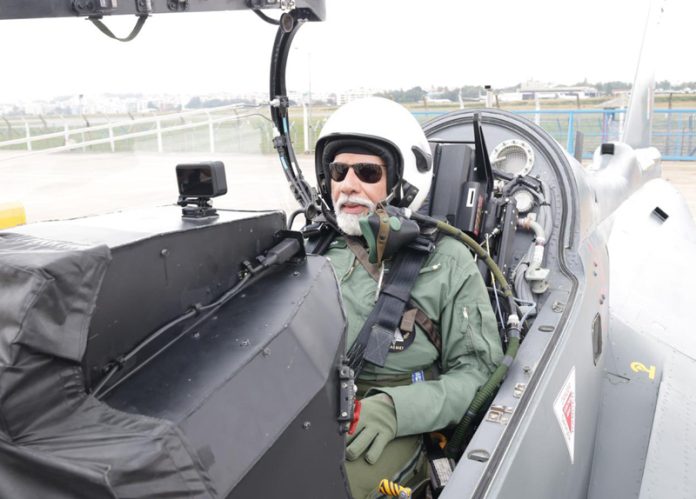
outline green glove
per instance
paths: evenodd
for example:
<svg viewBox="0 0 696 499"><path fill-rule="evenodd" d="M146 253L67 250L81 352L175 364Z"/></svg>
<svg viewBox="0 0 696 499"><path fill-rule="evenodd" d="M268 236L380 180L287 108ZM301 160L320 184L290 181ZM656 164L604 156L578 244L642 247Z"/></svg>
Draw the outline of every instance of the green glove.
<svg viewBox="0 0 696 499"><path fill-rule="evenodd" d="M383 393L361 399L360 415L355 432L348 436L348 445L346 451L346 460L353 461L367 451L365 458L368 463L375 464L378 460L387 444L395 438L397 429L397 420L394 405L389 395Z"/></svg>

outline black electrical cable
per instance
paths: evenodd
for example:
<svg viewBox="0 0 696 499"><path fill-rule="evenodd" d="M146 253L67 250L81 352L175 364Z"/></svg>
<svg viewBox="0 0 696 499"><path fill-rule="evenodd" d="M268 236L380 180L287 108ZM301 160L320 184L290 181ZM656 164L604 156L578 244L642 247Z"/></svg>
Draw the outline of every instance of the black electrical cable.
<svg viewBox="0 0 696 499"><path fill-rule="evenodd" d="M110 363L107 372L92 392L93 397L104 396L113 386L105 390L104 388L117 372L124 368L131 359L165 333L181 323L187 320L201 315L198 320L186 328L159 351L166 349L173 342L205 321L233 297L260 278L273 266L286 262L302 251L302 246L299 240L291 237L283 239L266 252L265 257L256 258L262 263L254 267L248 262L244 262L248 273L235 285L213 302L204 306L197 304L183 314L164 325L143 340L127 353L119 357Z"/></svg>
<svg viewBox="0 0 696 499"><path fill-rule="evenodd" d="M112 362L108 370L97 386L92 391L93 396L98 397L103 388L113 376L118 371L139 351L164 333L182 322L194 317L199 313L194 309L192 309L164 325L157 330L140 343L131 351Z"/></svg>
<svg viewBox="0 0 696 499"><path fill-rule="evenodd" d="M261 19L270 24L278 26L280 25L280 21L269 16L259 10L255 9L252 9L255 14L261 18Z"/></svg>
<svg viewBox="0 0 696 499"><path fill-rule="evenodd" d="M186 333L209 318L213 314L223 305L233 297L249 285L256 281L264 272L268 267L257 266L239 282L215 301L205 306L195 306L183 314L162 326L142 341L126 354L121 356L112 362L107 372L92 392L93 396L98 398L108 393L108 389L103 393L104 388L113 376L141 351L165 333L186 320L199 316L203 312L207 312L198 320L193 324L185 329L178 337Z"/></svg>
<svg viewBox="0 0 696 499"><path fill-rule="evenodd" d="M299 208L291 213L287 226L289 230L291 229L295 219L298 215L304 213L306 209L302 208Z"/></svg>

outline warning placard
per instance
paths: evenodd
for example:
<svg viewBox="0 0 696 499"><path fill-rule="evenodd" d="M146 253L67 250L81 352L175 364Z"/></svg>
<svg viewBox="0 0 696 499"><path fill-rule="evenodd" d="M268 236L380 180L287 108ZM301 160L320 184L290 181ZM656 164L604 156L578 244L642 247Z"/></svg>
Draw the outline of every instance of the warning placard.
<svg viewBox="0 0 696 499"><path fill-rule="evenodd" d="M559 394L554 402L554 412L558 421L569 452L571 464L574 460L575 416L576 399L575 382L575 367L573 366L564 383Z"/></svg>

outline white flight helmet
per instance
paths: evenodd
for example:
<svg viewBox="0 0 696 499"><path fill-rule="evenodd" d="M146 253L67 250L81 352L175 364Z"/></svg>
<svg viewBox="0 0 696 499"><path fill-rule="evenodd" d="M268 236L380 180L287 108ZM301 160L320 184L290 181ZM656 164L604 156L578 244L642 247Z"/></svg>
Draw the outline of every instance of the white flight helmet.
<svg viewBox="0 0 696 499"><path fill-rule="evenodd" d="M432 180L432 157L427 139L416 118L403 106L385 98L371 97L350 102L342 106L331 115L324 126L316 145L315 164L318 186L325 202L331 207L332 203L328 165L342 148L357 146L383 158L388 170L387 191L391 204L402 207L407 207L414 211L420 207L429 192Z"/></svg>

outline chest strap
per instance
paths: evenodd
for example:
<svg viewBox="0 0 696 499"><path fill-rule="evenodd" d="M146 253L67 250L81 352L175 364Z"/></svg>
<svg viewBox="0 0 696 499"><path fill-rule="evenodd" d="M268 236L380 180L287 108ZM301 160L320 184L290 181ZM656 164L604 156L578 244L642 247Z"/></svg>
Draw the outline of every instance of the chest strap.
<svg viewBox="0 0 696 499"><path fill-rule="evenodd" d="M414 332L416 323L423 330L430 341L435 347L440 354L442 350L442 340L436 325L409 296L407 308L403 314L400 325L400 329L405 332ZM369 261L369 256L366 249L362 245L357 238L345 236L345 239L348 246L354 254L362 266L375 281L379 283L380 273L378 266Z"/></svg>
<svg viewBox="0 0 696 499"><path fill-rule="evenodd" d="M425 250L420 248L406 247L399 251L395 256L384 286L380 291L379 296L375 305L359 332L355 341L347 353L349 366L354 370L356 379L362 370L365 361L381 367L385 366L386 359L396 331L401 324L404 312L410 300L411 291L419 274L420 270L432 247L432 244Z"/></svg>

